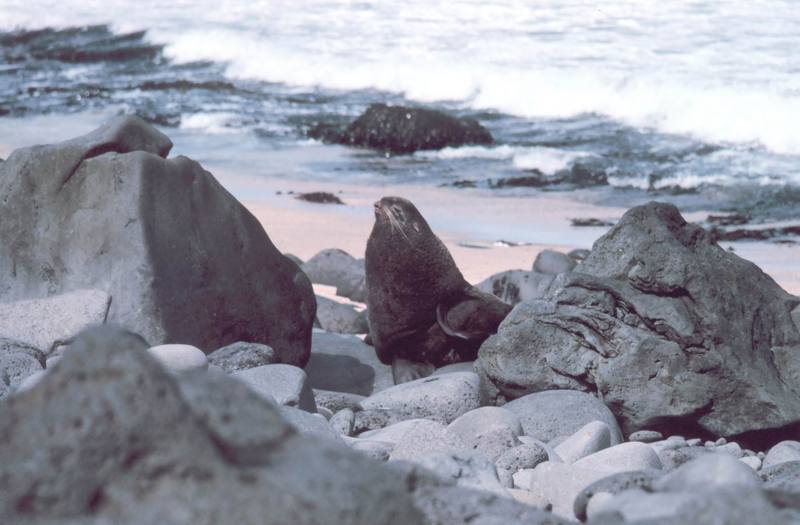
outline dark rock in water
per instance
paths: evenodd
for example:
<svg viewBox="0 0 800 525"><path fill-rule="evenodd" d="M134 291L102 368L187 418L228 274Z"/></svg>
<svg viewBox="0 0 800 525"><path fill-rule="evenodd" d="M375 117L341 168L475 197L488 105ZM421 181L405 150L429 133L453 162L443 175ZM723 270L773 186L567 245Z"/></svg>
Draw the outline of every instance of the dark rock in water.
<svg viewBox="0 0 800 525"><path fill-rule="evenodd" d="M543 298L549 285L553 282L554 275L522 270L509 270L491 276L476 285L477 289L483 292L493 294L502 301L513 306L521 302L539 299Z"/></svg>
<svg viewBox="0 0 800 525"><path fill-rule="evenodd" d="M742 225L746 224L750 221L750 217L747 215L739 213L732 213L734 214L720 215L709 215L707 218L707 223L714 224L721 226Z"/></svg>
<svg viewBox="0 0 800 525"><path fill-rule="evenodd" d="M330 126L319 125L309 130L309 136L326 141L345 145L366 147L395 154L406 154L421 150L433 150L470 144L491 144L493 140L491 134L475 120L450 116L441 112L427 109L396 106L388 106L384 104L372 104L365 112L342 131L338 132Z"/></svg>
<svg viewBox="0 0 800 525"><path fill-rule="evenodd" d="M753 264L721 249L702 228L686 223L674 206L652 203L629 210L615 227L595 243L589 256L580 264L579 271L557 277L545 300L519 304L481 348L476 366L505 396L512 397L560 387L599 393L621 422L626 434L642 429L698 435L734 435L760 429L767 433L800 420L800 332L790 313L800 301L785 291Z"/></svg>
<svg viewBox="0 0 800 525"><path fill-rule="evenodd" d="M570 219L571 225L575 227L610 227L614 225L613 222L595 218L574 218Z"/></svg>
<svg viewBox="0 0 800 525"><path fill-rule="evenodd" d="M0 273L11 277L0 284L0 301L41 298L81 288L101 289L113 297L107 319L143 335L152 344L181 342L209 351L240 339L272 345L282 362L304 365L310 350L310 334L316 306L310 283L298 267L277 251L256 219L198 164L184 157L164 159L172 144L168 138L136 117L122 117L85 136L63 143L17 150L0 168L0 200L6 203L0 214L0 236L6 249L0 251Z"/></svg>
<svg viewBox="0 0 800 525"><path fill-rule="evenodd" d="M314 203L333 204L345 204L340 198L333 194L328 192L311 192L309 193L301 193L296 196L296 199Z"/></svg>
<svg viewBox="0 0 800 525"><path fill-rule="evenodd" d="M277 363L277 357L273 349L269 346L257 343L241 342L237 342L211 352L207 357L209 363L214 365L229 373L245 370L258 367L265 365Z"/></svg>
<svg viewBox="0 0 800 525"><path fill-rule="evenodd" d="M710 233L711 238L716 242L724 241L728 242L739 241L761 241L772 240L784 237L800 236L800 224L795 226L731 229L726 230L716 227L711 228Z"/></svg>
<svg viewBox="0 0 800 525"><path fill-rule="evenodd" d="M519 187L531 187L540 188L561 186L565 189L569 189L605 185L609 183L604 169L587 163L576 161L567 169L560 170L552 175L547 175L537 169L530 170L529 175L517 177L511 177L490 181L490 187L496 188Z"/></svg>
<svg viewBox="0 0 800 525"><path fill-rule="evenodd" d="M365 279L365 265L363 259L357 259L341 249L326 249L315 255L300 267L313 283L336 286L336 294L358 302L365 302L367 294Z"/></svg>
<svg viewBox="0 0 800 525"><path fill-rule="evenodd" d="M458 180L451 183L450 186L458 188L475 188L477 185L475 181L467 180Z"/></svg>
<svg viewBox="0 0 800 525"><path fill-rule="evenodd" d="M45 357L43 352L27 344L17 341L0 337L0 400L6 397L29 376L41 371L45 368Z"/></svg>

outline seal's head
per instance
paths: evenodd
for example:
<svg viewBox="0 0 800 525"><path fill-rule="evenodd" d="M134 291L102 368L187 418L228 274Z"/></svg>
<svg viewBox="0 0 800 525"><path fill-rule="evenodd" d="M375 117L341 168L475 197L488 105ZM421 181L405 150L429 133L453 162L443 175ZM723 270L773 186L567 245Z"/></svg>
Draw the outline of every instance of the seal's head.
<svg viewBox="0 0 800 525"><path fill-rule="evenodd" d="M382 199L374 203L374 211L376 219L376 227L387 229L389 233L393 235L397 234L405 238L410 241L412 236L416 236L430 231L428 224L414 205L408 200L398 197L383 197Z"/></svg>

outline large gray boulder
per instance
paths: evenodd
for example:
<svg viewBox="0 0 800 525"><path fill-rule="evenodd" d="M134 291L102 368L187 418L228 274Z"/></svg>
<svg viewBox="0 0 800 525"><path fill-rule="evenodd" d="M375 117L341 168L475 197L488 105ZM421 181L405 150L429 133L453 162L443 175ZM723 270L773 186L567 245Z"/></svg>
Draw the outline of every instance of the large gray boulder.
<svg viewBox="0 0 800 525"><path fill-rule="evenodd" d="M24 342L49 353L82 330L92 325L105 323L112 297L100 290L76 290L66 293L44 298L0 303L0 334L5 337Z"/></svg>
<svg viewBox="0 0 800 525"><path fill-rule="evenodd" d="M270 344L282 362L303 366L308 358L315 303L311 284L298 267L275 248L257 220L199 164L185 157L165 158L172 144L168 138L136 117L120 117L85 136L62 143L16 150L0 167L0 276L0 302L40 298L84 288L99 289L113 296L107 319L142 335L151 345L176 342L194 345L207 352L238 340Z"/></svg>
<svg viewBox="0 0 800 525"><path fill-rule="evenodd" d="M727 436L752 431L774 429L800 421L800 333L790 314L800 300L786 292L756 266L719 247L702 228L687 223L673 205L652 203L629 210L615 227L597 241L588 257L572 273L559 276L545 300L519 304L500 326L499 331L482 345L476 366L505 396L516 397L532 392L560 387L597 393L621 421L626 434L640 429L667 430L678 425L687 430Z"/></svg>

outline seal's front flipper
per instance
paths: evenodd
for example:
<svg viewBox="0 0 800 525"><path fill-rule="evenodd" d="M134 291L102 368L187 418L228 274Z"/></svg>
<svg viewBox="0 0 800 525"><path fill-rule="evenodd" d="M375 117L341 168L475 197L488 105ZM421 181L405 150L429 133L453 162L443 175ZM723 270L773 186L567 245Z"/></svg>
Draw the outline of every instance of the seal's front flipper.
<svg viewBox="0 0 800 525"><path fill-rule="evenodd" d="M411 361L401 358L395 358L392 363L392 371L395 385L426 377L431 375L435 369L434 365L427 363Z"/></svg>

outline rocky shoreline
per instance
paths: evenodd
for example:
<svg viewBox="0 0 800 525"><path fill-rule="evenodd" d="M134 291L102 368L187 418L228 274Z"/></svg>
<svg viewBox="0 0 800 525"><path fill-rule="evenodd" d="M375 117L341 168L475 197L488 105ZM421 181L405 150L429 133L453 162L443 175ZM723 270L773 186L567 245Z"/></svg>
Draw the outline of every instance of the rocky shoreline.
<svg viewBox="0 0 800 525"><path fill-rule="evenodd" d="M476 361L451 364L422 379L395 385L391 371L363 339L368 333L364 261L341 250L325 250L305 262L280 253L256 219L200 165L184 157L168 158L170 139L136 118L121 118L88 135L64 143L18 150L0 165L0 272L0 512L0 523L72 524L165 523L599 523L681 524L800 523L800 299L787 293L757 267L716 245L714 234L686 222L675 207L655 203L633 208L588 251L543 251L527 270L508 270L475 285L516 307L481 347ZM334 287L337 297L315 295L321 286Z"/></svg>

